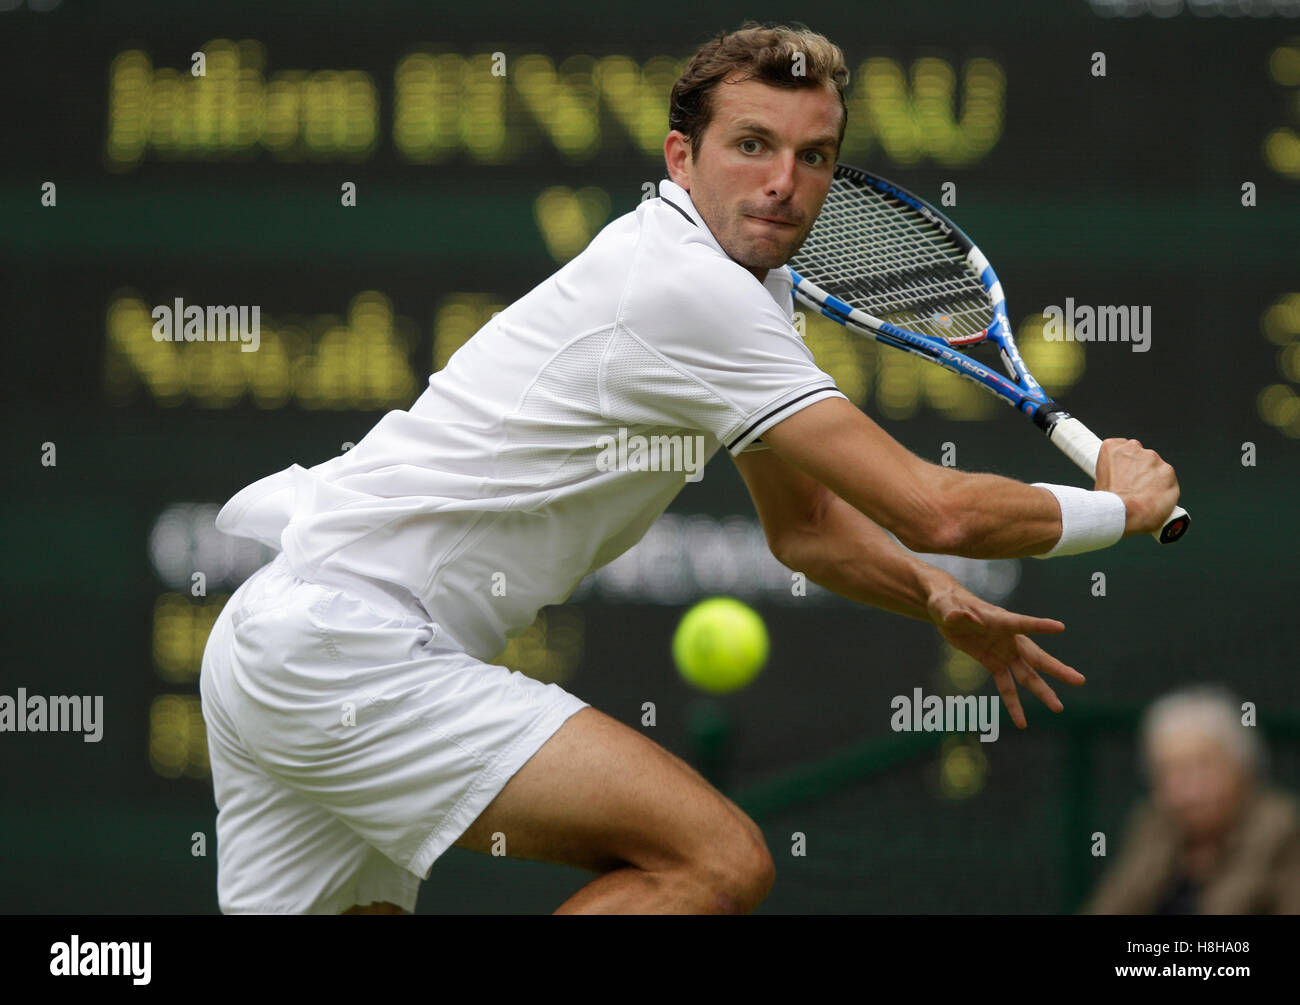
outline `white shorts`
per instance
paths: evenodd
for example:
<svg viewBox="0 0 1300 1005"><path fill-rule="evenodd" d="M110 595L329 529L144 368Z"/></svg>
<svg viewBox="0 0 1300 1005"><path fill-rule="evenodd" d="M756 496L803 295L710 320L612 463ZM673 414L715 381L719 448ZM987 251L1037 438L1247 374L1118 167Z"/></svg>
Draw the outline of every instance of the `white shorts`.
<svg viewBox="0 0 1300 1005"><path fill-rule="evenodd" d="M338 913L350 907L386 901L410 911L434 861L467 829L521 766L585 703L559 687L475 659L449 644L436 625L399 607L363 601L348 592L299 579L281 555L241 585L218 617L205 649L200 682L217 808L218 903L223 913Z"/></svg>

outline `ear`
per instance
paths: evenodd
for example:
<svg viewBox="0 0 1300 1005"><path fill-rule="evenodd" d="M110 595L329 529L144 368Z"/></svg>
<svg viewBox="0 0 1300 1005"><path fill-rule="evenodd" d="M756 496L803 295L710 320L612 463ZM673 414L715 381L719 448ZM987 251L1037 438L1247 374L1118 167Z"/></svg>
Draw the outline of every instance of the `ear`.
<svg viewBox="0 0 1300 1005"><path fill-rule="evenodd" d="M690 142L684 134L676 130L672 130L667 135L664 148L665 162L670 179L689 193L691 186L691 174L693 162Z"/></svg>

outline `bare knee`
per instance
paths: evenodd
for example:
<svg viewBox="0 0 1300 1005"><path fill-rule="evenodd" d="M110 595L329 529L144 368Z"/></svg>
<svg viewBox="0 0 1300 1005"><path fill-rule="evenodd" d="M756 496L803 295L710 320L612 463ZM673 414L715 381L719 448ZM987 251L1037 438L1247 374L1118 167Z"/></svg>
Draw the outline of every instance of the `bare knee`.
<svg viewBox="0 0 1300 1005"><path fill-rule="evenodd" d="M755 910L768 895L775 881L775 864L760 832L756 836L746 828L733 828L725 836L719 835L709 841L706 848L686 867L689 882L695 889L700 910L710 913L747 914Z"/></svg>

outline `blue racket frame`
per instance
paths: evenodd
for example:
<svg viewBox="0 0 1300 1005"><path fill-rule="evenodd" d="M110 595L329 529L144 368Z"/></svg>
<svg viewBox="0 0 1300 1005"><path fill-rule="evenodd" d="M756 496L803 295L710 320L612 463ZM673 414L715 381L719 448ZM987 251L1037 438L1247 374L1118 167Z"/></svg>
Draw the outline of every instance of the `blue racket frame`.
<svg viewBox="0 0 1300 1005"><path fill-rule="evenodd" d="M1025 366L1012 335L1001 284L986 257L960 227L929 203L903 188L859 168L840 163L835 167L835 177L865 184L914 208L965 252L965 257L990 299L993 319L985 330L961 337L962 346L992 340L1010 377L995 372L942 339L903 328L858 310L811 282L790 265L794 297L841 325L867 334L884 343L918 356L980 384L1029 418L1090 477L1096 478L1096 463L1102 441L1045 392ZM1176 505L1160 530L1151 535L1163 545L1180 540L1190 524L1190 517L1182 507Z"/></svg>
<svg viewBox="0 0 1300 1005"><path fill-rule="evenodd" d="M996 345L1010 378L989 368L941 339L906 329L867 315L809 282L791 266L795 296L828 318L844 326L865 330L878 340L917 355L981 384L1012 406L1040 422L1040 411L1044 418L1056 404L1045 392L1027 369L1012 336L1002 286L988 260L970 238L950 219L911 192L861 169L840 163L835 170L836 176L865 183L880 192L908 204L945 231L964 252L990 299L994 318L980 341L989 341ZM867 320L853 322L854 314Z"/></svg>

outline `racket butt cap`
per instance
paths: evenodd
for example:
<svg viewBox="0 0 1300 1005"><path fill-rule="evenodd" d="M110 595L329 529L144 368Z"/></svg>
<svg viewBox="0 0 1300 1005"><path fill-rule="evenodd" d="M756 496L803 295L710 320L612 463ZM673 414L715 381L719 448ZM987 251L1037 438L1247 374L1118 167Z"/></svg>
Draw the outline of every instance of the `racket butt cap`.
<svg viewBox="0 0 1300 1005"><path fill-rule="evenodd" d="M1174 515L1164 526L1158 535L1158 539L1161 544L1167 544L1176 542L1185 534L1190 524L1190 516L1178 506Z"/></svg>

